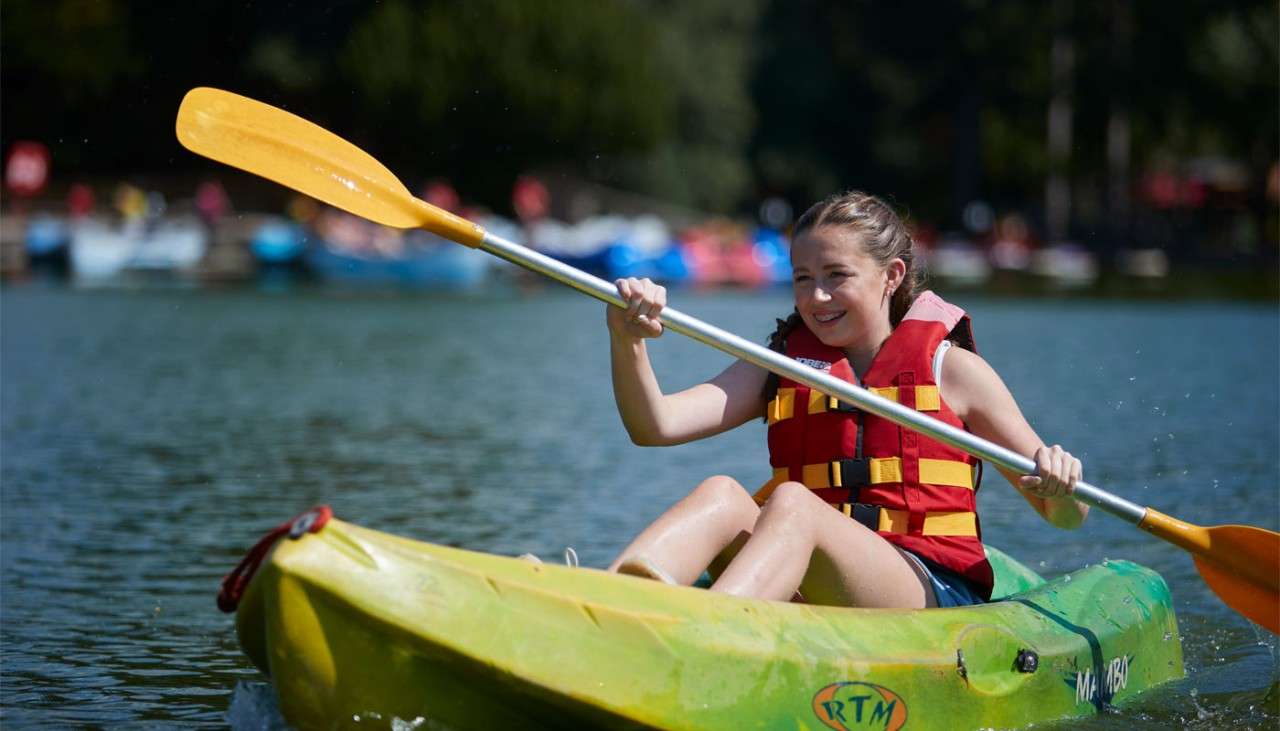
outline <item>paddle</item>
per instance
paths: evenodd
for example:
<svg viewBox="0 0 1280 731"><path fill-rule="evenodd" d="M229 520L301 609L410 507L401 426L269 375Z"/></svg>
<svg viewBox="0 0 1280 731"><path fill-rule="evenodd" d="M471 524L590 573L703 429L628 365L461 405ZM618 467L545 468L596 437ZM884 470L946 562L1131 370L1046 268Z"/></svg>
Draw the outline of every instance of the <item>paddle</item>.
<svg viewBox="0 0 1280 731"><path fill-rule="evenodd" d="M446 238L485 251L556 280L614 306L625 307L613 284L579 271L556 260L484 231L481 227L419 200L381 163L343 139L295 115L242 96L210 88L196 88L187 94L179 109L176 128L179 141L191 151L269 179L355 215L395 228L424 228ZM1230 607L1275 633L1280 633L1280 534L1254 527L1233 525L1206 528L1189 524L1081 482L1075 487L1075 498L1129 522L1192 553L1199 572L1211 589ZM668 307L661 316L670 329L967 452L1018 474L1034 474L1036 466L1030 459L817 370Z"/></svg>

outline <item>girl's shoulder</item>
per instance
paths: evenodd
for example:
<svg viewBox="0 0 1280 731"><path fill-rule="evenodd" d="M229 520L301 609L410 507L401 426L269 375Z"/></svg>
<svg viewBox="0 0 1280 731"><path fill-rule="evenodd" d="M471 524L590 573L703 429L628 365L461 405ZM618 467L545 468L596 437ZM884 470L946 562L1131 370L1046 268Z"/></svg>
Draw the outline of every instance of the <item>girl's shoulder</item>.
<svg viewBox="0 0 1280 731"><path fill-rule="evenodd" d="M952 347L947 350L946 356L942 363L940 387L942 397L962 419L974 405L992 403L992 397L1008 391L1002 380L990 365L978 354L960 347Z"/></svg>

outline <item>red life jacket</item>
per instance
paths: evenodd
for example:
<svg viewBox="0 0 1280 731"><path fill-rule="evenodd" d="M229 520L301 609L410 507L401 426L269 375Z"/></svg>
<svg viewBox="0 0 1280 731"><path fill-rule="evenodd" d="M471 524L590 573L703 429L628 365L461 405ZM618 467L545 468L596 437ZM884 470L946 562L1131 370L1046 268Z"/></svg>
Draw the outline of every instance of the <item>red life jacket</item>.
<svg viewBox="0 0 1280 731"><path fill-rule="evenodd" d="M773 477L755 496L762 503L777 485L789 480L801 482L826 501L879 533L887 540L970 579L989 596L993 581L992 569L985 556L976 509L976 459L958 449L903 428L783 377L776 396L768 406L768 441ZM969 318L959 309L930 292L921 294L879 350L860 385L843 351L825 345L803 325L787 335L786 355L908 407L912 407L960 429L966 427L940 396L932 362L939 346L953 331L960 346L974 350Z"/></svg>

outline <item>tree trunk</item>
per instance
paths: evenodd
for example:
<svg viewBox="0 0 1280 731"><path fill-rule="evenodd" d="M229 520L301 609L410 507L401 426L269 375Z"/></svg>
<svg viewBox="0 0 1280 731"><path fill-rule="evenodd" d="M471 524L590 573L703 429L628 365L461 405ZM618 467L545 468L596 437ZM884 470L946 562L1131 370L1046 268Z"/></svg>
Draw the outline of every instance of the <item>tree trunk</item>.
<svg viewBox="0 0 1280 731"><path fill-rule="evenodd" d="M1051 97L1048 110L1048 124L1047 145L1049 168L1045 193L1046 231L1048 240L1052 242L1064 240L1068 236L1071 208L1071 190L1069 174L1072 141L1074 44L1070 29L1072 10L1072 0L1053 0L1054 27L1051 54Z"/></svg>

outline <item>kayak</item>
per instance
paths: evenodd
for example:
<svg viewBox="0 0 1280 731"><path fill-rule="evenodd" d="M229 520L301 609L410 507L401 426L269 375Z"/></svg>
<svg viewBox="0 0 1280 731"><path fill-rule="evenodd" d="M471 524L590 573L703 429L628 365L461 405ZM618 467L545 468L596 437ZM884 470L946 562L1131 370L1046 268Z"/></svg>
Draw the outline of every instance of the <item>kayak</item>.
<svg viewBox="0 0 1280 731"><path fill-rule="evenodd" d="M1168 588L1159 574L1128 561L1109 560L1048 581L995 548L987 548L996 575L995 602L973 607L915 610L839 608L738 598L585 568L544 564L411 540L331 519L316 526L305 514L273 547L261 542L261 563L240 596L235 623L241 646L255 665L271 678L283 717L297 728L337 728L367 724L438 722L457 729L589 727L699 729L862 729L1017 727L1048 720L1091 715L1184 674L1180 638Z"/></svg>

